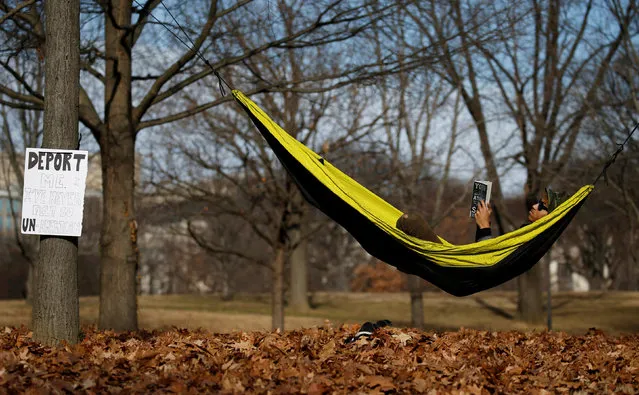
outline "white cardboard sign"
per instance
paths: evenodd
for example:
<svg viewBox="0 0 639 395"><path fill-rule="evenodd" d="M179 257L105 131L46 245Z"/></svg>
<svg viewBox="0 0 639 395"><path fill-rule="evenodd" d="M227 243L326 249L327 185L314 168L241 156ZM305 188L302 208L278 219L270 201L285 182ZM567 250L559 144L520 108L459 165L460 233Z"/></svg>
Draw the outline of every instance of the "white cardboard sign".
<svg viewBox="0 0 639 395"><path fill-rule="evenodd" d="M23 234L33 234L63 236L81 236L83 215L84 199L88 166L88 151L74 150L44 149L27 148L25 158L23 199L22 208L21 230Z"/></svg>

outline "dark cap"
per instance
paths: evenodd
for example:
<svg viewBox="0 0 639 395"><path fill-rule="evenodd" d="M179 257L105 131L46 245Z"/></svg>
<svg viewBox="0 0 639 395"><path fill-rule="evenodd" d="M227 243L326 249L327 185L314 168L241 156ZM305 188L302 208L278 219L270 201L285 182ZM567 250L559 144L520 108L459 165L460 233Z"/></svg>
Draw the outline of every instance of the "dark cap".
<svg viewBox="0 0 639 395"><path fill-rule="evenodd" d="M569 194L562 192L557 192L553 190L548 186L545 190L545 196L547 200L547 205L549 212L551 212L569 198Z"/></svg>

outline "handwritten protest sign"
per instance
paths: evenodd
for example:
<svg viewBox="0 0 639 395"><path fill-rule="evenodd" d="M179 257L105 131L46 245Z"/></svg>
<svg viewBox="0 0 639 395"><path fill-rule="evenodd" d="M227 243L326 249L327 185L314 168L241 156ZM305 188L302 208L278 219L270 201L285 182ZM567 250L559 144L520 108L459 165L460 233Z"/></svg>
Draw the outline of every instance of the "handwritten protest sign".
<svg viewBox="0 0 639 395"><path fill-rule="evenodd" d="M25 158L24 183L21 228L23 234L34 234L64 236L81 236L84 200L88 167L88 152L76 150L41 149L27 148Z"/></svg>

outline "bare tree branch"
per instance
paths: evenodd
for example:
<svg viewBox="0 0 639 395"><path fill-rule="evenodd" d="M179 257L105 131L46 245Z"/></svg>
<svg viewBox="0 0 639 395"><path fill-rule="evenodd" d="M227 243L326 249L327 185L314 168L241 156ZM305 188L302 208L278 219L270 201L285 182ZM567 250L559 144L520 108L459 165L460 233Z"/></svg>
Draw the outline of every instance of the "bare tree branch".
<svg viewBox="0 0 639 395"><path fill-rule="evenodd" d="M133 111L134 124L138 124L143 116L150 107L163 86L180 71L183 66L197 56L198 52L207 38L217 18L216 14L217 10L217 1L211 1L207 21L195 41L193 46L179 59L172 65L157 79L143 98Z"/></svg>
<svg viewBox="0 0 639 395"><path fill-rule="evenodd" d="M0 7L3 11L7 12L5 13L7 14L0 16L0 24L4 23L6 20L12 17L18 13L24 8L29 6L35 4L37 0L27 0L17 4L14 8L7 11L8 7L4 6Z"/></svg>
<svg viewBox="0 0 639 395"><path fill-rule="evenodd" d="M247 254L242 251L233 250L216 246L208 242L204 241L194 229L193 224L189 219L187 228L189 234L193 239L199 247L207 251L212 254L219 255L226 255L238 257L253 263L255 263L272 270L272 266L262 259L258 257L254 257Z"/></svg>
<svg viewBox="0 0 639 395"><path fill-rule="evenodd" d="M25 103L34 104L32 105L41 106L43 109L44 103L43 99L29 94L23 94L16 91L12 89L0 84L0 92L15 100Z"/></svg>

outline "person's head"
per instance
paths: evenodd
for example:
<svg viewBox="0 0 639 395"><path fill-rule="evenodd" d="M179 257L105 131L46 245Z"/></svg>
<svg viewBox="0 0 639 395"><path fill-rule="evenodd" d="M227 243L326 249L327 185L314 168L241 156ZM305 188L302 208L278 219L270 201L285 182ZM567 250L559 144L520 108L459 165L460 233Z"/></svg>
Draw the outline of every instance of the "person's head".
<svg viewBox="0 0 639 395"><path fill-rule="evenodd" d="M553 191L550 187L547 187L541 196L532 206L529 212L528 219L531 223L542 218L552 211L567 199L568 196L566 194Z"/></svg>

